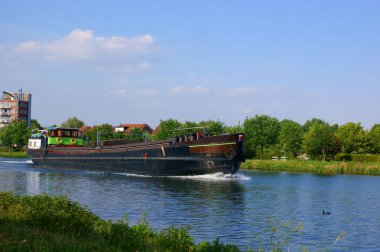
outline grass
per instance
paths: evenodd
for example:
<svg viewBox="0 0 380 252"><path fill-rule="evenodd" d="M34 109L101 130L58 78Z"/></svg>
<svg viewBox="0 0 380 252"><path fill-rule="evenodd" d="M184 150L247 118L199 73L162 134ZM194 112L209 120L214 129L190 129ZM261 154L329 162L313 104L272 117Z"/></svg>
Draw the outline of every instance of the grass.
<svg viewBox="0 0 380 252"><path fill-rule="evenodd" d="M29 157L27 153L24 151L17 152L15 151L16 152L11 152L3 150L0 150L0 157L4 157L17 158L27 158Z"/></svg>
<svg viewBox="0 0 380 252"><path fill-rule="evenodd" d="M288 160L284 161L280 160L247 160L241 165L241 169L258 170L283 171L301 172L323 174L345 174L368 175L380 175L380 162L355 162L333 161L328 162L324 161L316 161Z"/></svg>
<svg viewBox="0 0 380 252"><path fill-rule="evenodd" d="M27 196L17 196L10 193L0 192L0 251L180 251L240 251L235 245L223 244L216 240L212 243L204 242L196 244L189 234L189 228L182 227L178 228L172 227L158 231L154 231L145 220L144 215L136 226L129 226L125 220L121 220L115 223L103 220L78 204L65 197L52 197L47 195Z"/></svg>

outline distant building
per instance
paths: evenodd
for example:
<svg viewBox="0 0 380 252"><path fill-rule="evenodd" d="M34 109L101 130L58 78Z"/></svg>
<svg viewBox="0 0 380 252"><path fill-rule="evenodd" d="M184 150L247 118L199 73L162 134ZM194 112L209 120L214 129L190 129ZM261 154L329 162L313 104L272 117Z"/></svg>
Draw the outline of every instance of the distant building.
<svg viewBox="0 0 380 252"><path fill-rule="evenodd" d="M4 91L0 100L0 127L3 127L10 123L13 120L26 120L29 127L30 126L31 118L31 107L32 95L28 93L23 93L21 88L18 93L14 93L12 94Z"/></svg>

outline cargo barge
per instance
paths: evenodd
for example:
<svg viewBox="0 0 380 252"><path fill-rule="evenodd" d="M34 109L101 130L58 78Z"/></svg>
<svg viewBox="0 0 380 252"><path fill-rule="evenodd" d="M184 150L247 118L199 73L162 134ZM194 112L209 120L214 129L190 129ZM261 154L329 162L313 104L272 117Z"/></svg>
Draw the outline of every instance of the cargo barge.
<svg viewBox="0 0 380 252"><path fill-rule="evenodd" d="M153 176L181 176L211 174L215 173L232 174L238 172L240 165L244 160L243 146L244 134L229 134L213 136L209 136L199 133L175 137L166 141L136 142L124 139L119 140L97 141L97 144L86 144L85 137L80 129L55 128L51 130L42 130L35 134L29 139L27 151L35 166L42 167L77 169L94 171L124 173Z"/></svg>

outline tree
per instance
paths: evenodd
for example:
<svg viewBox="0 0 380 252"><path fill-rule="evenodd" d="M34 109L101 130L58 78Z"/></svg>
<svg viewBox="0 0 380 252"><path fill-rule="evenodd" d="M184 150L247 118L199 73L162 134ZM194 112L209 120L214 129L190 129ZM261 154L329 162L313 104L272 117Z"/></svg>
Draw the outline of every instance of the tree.
<svg viewBox="0 0 380 252"><path fill-rule="evenodd" d="M14 148L19 151L22 150L25 145L27 145L30 134L31 133L28 128L27 121L25 120L21 120L19 121L15 121L14 127L13 131L14 130L12 138Z"/></svg>
<svg viewBox="0 0 380 252"><path fill-rule="evenodd" d="M272 146L278 142L278 138L281 127L280 123L279 123L278 119L265 115L257 115L253 118L248 118L244 120L243 127L243 132L245 133L247 141L246 141L248 148L246 149L255 149L257 148L260 154L260 158L262 159L264 155L264 148ZM250 156L250 153L247 154Z"/></svg>
<svg viewBox="0 0 380 252"><path fill-rule="evenodd" d="M67 128L80 128L84 126L86 124L81 120L79 120L76 116L72 116L74 117L69 118L64 122L61 124L62 127Z"/></svg>
<svg viewBox="0 0 380 252"><path fill-rule="evenodd" d="M30 128L31 130L38 129L42 129L42 127L36 119L31 119Z"/></svg>
<svg viewBox="0 0 380 252"><path fill-rule="evenodd" d="M179 128L181 127L181 123L179 121L169 118L171 119L165 120L161 120L159 125L159 129L156 134L155 137L156 140L164 140L174 136L174 130Z"/></svg>
<svg viewBox="0 0 380 252"><path fill-rule="evenodd" d="M89 141L97 141L97 136L99 136L100 140L106 140L113 139L113 126L109 124L106 123L98 126L95 126L91 129L86 129L84 133L85 135Z"/></svg>
<svg viewBox="0 0 380 252"><path fill-rule="evenodd" d="M304 147L307 154L313 158L317 159L321 156L324 162L328 155L334 154L333 153L335 143L333 131L329 125L321 123L316 123L311 125L309 129L305 134L304 139Z"/></svg>
<svg viewBox="0 0 380 252"><path fill-rule="evenodd" d="M225 127L226 134L227 133L234 134L238 133L242 133L243 131L243 129L239 121L239 124L238 125L230 126Z"/></svg>
<svg viewBox="0 0 380 252"><path fill-rule="evenodd" d="M299 154L302 147L303 138L303 134L304 134L302 126L298 123L290 120L283 120L281 123L281 128L279 136L279 140L283 151L290 153L293 157L295 157Z"/></svg>
<svg viewBox="0 0 380 252"><path fill-rule="evenodd" d="M341 126L337 129L336 136L342 146L342 152L349 154L352 153L364 153L369 150L369 146L370 142L369 135L363 129L360 123L354 123L350 122L343 125Z"/></svg>
<svg viewBox="0 0 380 252"><path fill-rule="evenodd" d="M303 126L303 128L304 132L308 132L311 126L315 124L322 124L327 125L329 124L325 121L321 119L315 118L310 119L312 120L307 120Z"/></svg>
<svg viewBox="0 0 380 252"><path fill-rule="evenodd" d="M209 120L207 121L201 121L199 124L199 126L202 126L207 128L207 133L211 135L219 135L224 133L226 127L224 123L218 120Z"/></svg>
<svg viewBox="0 0 380 252"><path fill-rule="evenodd" d="M200 126L199 125L198 123L191 121L185 121L185 122L181 124L181 128L185 130L181 131L179 131L181 135L182 134L189 134L194 133L194 129L190 129L192 128Z"/></svg>
<svg viewBox="0 0 380 252"><path fill-rule="evenodd" d="M7 147L8 147L10 151L12 148L12 135L14 131L13 128L13 124L11 121L11 123L1 128L0 129L0 141L2 146Z"/></svg>
<svg viewBox="0 0 380 252"><path fill-rule="evenodd" d="M126 135L126 138L130 140L137 141L141 142L147 140L148 137L149 139L149 133L140 128L132 128L130 132Z"/></svg>
<svg viewBox="0 0 380 252"><path fill-rule="evenodd" d="M380 124L375 124L371 129L369 133L370 139L371 142L373 147L373 151L376 153L380 153Z"/></svg>
<svg viewBox="0 0 380 252"><path fill-rule="evenodd" d="M28 139L30 135L30 130L28 129L26 120L15 120L11 122L7 125L8 126L3 127L0 132L0 138L2 145L7 147L10 149L8 150L13 150L20 151L28 143Z"/></svg>

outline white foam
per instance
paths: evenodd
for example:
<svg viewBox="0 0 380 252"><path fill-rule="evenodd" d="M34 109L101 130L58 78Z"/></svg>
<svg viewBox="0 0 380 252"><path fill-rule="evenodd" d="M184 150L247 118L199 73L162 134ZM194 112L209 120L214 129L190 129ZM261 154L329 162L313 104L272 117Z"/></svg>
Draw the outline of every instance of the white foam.
<svg viewBox="0 0 380 252"><path fill-rule="evenodd" d="M146 175L142 175L130 173L116 173L114 174L120 175L134 177L152 177L154 176Z"/></svg>
<svg viewBox="0 0 380 252"><path fill-rule="evenodd" d="M239 173L235 174L225 174L220 172L219 173L200 175L180 176L171 176L171 178L191 179L200 180L206 180L221 181L240 180L250 180L251 178Z"/></svg>
<svg viewBox="0 0 380 252"><path fill-rule="evenodd" d="M16 161L6 160L2 160L4 161L0 161L2 163L7 163L18 164L33 163L33 162L32 160L22 161Z"/></svg>
<svg viewBox="0 0 380 252"><path fill-rule="evenodd" d="M202 180L207 181L211 181L209 180L216 181L220 181L241 180L250 180L251 178L239 173L235 174L225 174L221 172L218 173L201 175L197 175L177 176L160 176L144 175L129 173L116 173L114 174L120 175L134 177L142 177L146 178L151 177L164 177L168 178L187 179Z"/></svg>

